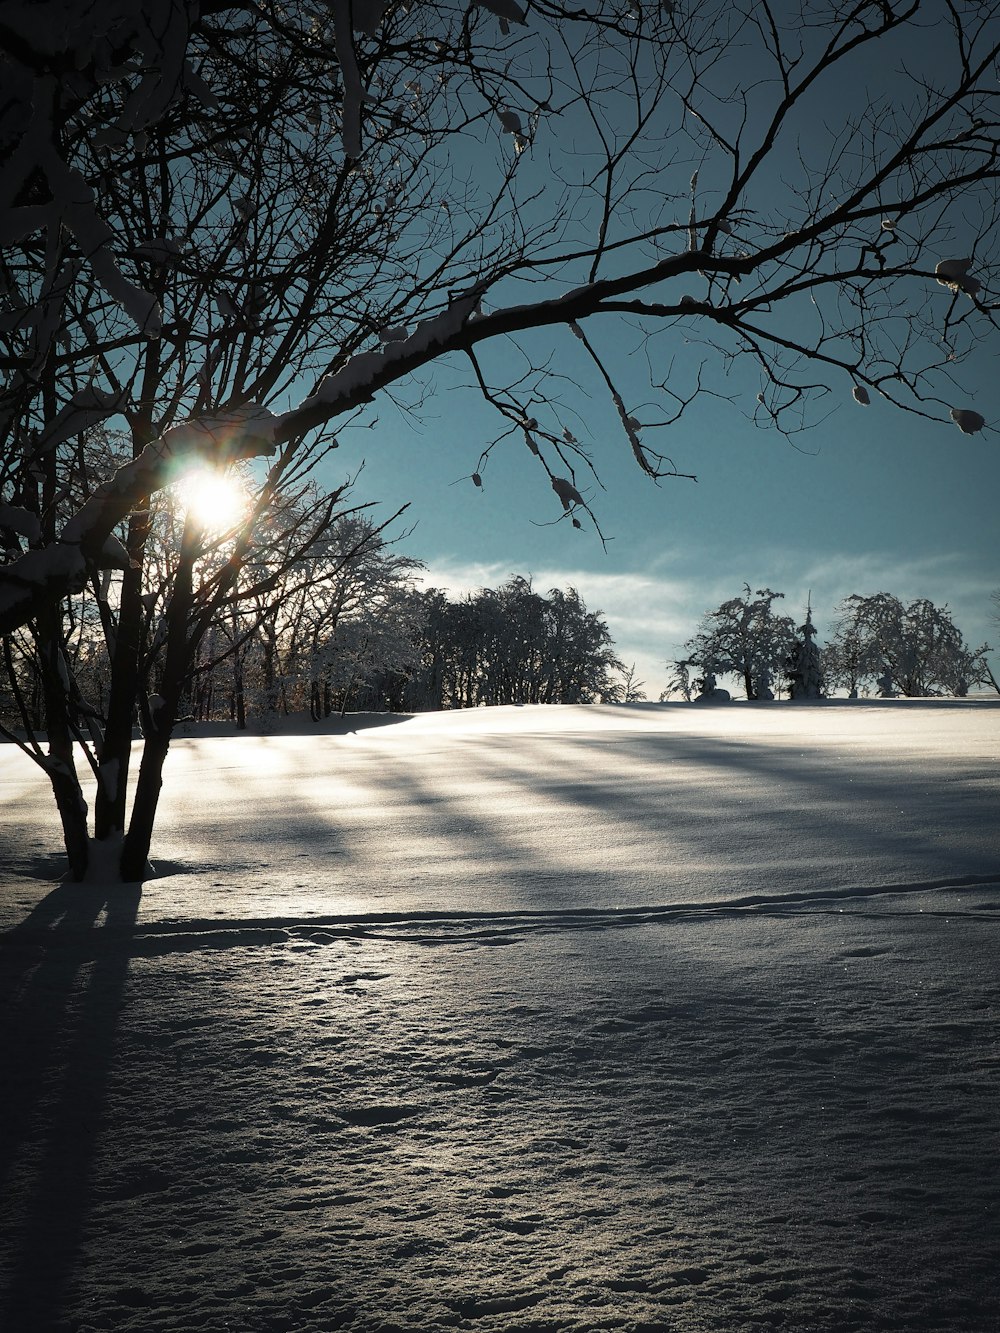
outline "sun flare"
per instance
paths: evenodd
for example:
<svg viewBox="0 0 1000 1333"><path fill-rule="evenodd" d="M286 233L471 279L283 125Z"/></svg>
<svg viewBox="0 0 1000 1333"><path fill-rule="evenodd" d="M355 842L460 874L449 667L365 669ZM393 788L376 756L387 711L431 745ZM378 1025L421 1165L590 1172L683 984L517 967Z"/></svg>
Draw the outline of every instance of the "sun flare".
<svg viewBox="0 0 1000 1333"><path fill-rule="evenodd" d="M211 532L223 532L239 523L246 514L248 506L248 497L245 489L238 479L209 469L200 469L191 473L178 483L178 495L185 511L203 530Z"/></svg>

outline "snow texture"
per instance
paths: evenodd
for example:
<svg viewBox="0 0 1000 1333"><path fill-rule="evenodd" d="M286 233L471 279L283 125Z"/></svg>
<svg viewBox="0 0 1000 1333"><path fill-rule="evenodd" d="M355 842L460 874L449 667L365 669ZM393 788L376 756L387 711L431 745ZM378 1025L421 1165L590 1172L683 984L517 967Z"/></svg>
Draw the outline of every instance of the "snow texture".
<svg viewBox="0 0 1000 1333"><path fill-rule="evenodd" d="M364 93L354 45L352 26L351 0L331 0L334 17L334 38L344 84L343 127L344 150L349 159L359 159L362 150L361 133L361 115Z"/></svg>
<svg viewBox="0 0 1000 1333"><path fill-rule="evenodd" d="M3 18L8 31L4 76L8 105L8 129L14 129L0 189L0 241L11 242L43 229L54 235L63 226L72 232L97 280L149 338L159 337L162 318L154 296L124 277L114 254L112 233L96 209L94 191L82 175L57 155L57 124L63 88L133 81L116 123L96 130L94 145L112 151L133 140L138 148L146 129L159 121L186 87L208 107L218 105L212 91L185 59L194 5L186 0L97 0L84 6L59 0L44 3L6 5ZM46 179L51 199L45 204L18 205L26 180L36 172ZM58 81L50 71L64 65L67 53L72 55L76 72Z"/></svg>
<svg viewBox="0 0 1000 1333"><path fill-rule="evenodd" d="M120 468L109 481L105 482L66 525L62 540L66 543L79 543L90 532L92 518L101 512L101 501L110 495L143 495L147 489L140 481L146 475L152 484L159 476L166 461L219 463L273 452L273 442L277 418L266 409L256 404L248 404L220 416L195 418L167 430L161 437L147 445L136 459Z"/></svg>
<svg viewBox="0 0 1000 1333"><path fill-rule="evenodd" d="M37 446L38 453L46 452L104 420L119 411L127 401L127 394L104 390L96 386L90 386L75 393L40 435Z"/></svg>
<svg viewBox="0 0 1000 1333"><path fill-rule="evenodd" d="M130 559L126 547L113 533L105 541L101 551L100 563L102 568L108 568L125 570L130 567Z"/></svg>
<svg viewBox="0 0 1000 1333"><path fill-rule="evenodd" d="M134 257L147 260L160 265L165 265L179 258L182 253L182 248L179 242L169 237L164 237L151 240L135 247L132 252Z"/></svg>
<svg viewBox="0 0 1000 1333"><path fill-rule="evenodd" d="M158 877L139 887L53 886L55 833L44 778L14 746L0 746L2 913L3 1058L0 1318L7 1329L296 1333L575 1333L788 1328L820 1333L995 1333L1000 1297L1000 1146L996 1117L1000 836L996 825L1000 708L985 701L487 709L415 718L349 718L321 735L209 736L194 730L169 755Z"/></svg>
<svg viewBox="0 0 1000 1333"><path fill-rule="evenodd" d="M513 0L476 0L477 3L503 21L517 22L521 24L525 23L526 11Z"/></svg>
<svg viewBox="0 0 1000 1333"><path fill-rule="evenodd" d="M41 535L40 523L37 515L22 507L0 502L0 528L5 528L25 538L30 542L39 540Z"/></svg>
<svg viewBox="0 0 1000 1333"><path fill-rule="evenodd" d="M945 285L952 283L966 275L973 262L971 258L949 259L940 261L935 268L935 274L939 280L945 280Z"/></svg>
<svg viewBox="0 0 1000 1333"><path fill-rule="evenodd" d="M956 292L962 291L973 297L982 289L982 282L967 273L973 262L972 257L962 259L951 259L940 261L935 268L935 273L938 283Z"/></svg>
<svg viewBox="0 0 1000 1333"><path fill-rule="evenodd" d="M478 306L479 294L474 292L455 300L442 312L419 323L411 334L387 341L381 350L361 352L351 357L341 369L322 378L315 394L277 420L276 425L281 428L294 423L297 412L321 404L334 409L340 401L348 402L360 391L375 388L382 376L388 374L396 363L423 356L444 345L460 332ZM400 327L385 331L394 334L405 331Z"/></svg>
<svg viewBox="0 0 1000 1333"><path fill-rule="evenodd" d="M85 574L85 562L78 544L60 544L27 552L3 569L3 581L0 585L0 609L16 603L27 589L41 590L46 587L76 587Z"/></svg>
<svg viewBox="0 0 1000 1333"><path fill-rule="evenodd" d="M583 504L583 499L576 487L568 479L554 476L551 480L552 488L561 502L564 510L568 510L573 504Z"/></svg>

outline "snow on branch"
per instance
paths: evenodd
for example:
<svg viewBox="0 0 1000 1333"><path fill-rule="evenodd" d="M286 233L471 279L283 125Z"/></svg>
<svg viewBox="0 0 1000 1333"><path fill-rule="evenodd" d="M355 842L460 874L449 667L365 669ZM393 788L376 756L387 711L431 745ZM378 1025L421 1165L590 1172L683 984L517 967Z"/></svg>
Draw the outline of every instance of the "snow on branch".
<svg viewBox="0 0 1000 1333"><path fill-rule="evenodd" d="M503 21L509 21L524 24L526 20L526 11L513 0L475 0L478 4Z"/></svg>
<svg viewBox="0 0 1000 1333"><path fill-rule="evenodd" d="M975 296L981 290L982 282L968 273L973 262L972 258L963 258L959 259L948 259L938 262L935 268L937 282L955 292L962 291L971 296Z"/></svg>
<svg viewBox="0 0 1000 1333"><path fill-rule="evenodd" d="M30 551L0 570L0 633L6 633L29 619L41 602L81 587L90 561L108 558L104 546L113 529L142 498L176 480L178 463L219 463L271 454L279 441L287 440L371 396L372 392L452 347L481 302L481 290L475 289L451 302L446 310L419 323L405 339L388 343L381 350L360 353L321 381L315 394L291 411L277 417L258 404L249 404L219 416L194 419L169 430L101 485L67 524L59 541L45 550Z"/></svg>
<svg viewBox="0 0 1000 1333"><path fill-rule="evenodd" d="M325 420L359 399L370 398L372 393L403 371L416 367L444 350L463 329L480 304L481 293L475 290L449 303L446 310L418 324L413 332L404 337L385 342L380 350L361 352L350 358L342 368L324 377L313 395L277 419L278 438L287 438L301 427L299 423L315 414L315 409L322 409L318 420ZM403 332L402 328L390 330L394 334Z"/></svg>
<svg viewBox="0 0 1000 1333"><path fill-rule="evenodd" d="M451 301L445 310L418 324L414 331L403 338L404 326L380 331L381 348L354 354L342 368L324 377L313 394L277 418L275 440L283 443L372 398L374 393L443 354L527 329L563 325L573 328L575 321L614 310L613 298L670 280L700 268L712 268L727 274L743 262L687 250L661 259L649 267L585 284L552 299L507 306L482 315L480 306L488 284L484 282ZM623 422L634 454L645 471L651 472L650 462L636 432L634 421L622 405ZM670 314L676 313L677 306L667 308Z"/></svg>
<svg viewBox="0 0 1000 1333"><path fill-rule="evenodd" d="M37 453L44 453L102 421L122 409L127 401L127 396L124 392L116 393L91 386L76 392L45 429L39 438L36 448Z"/></svg>
<svg viewBox="0 0 1000 1333"><path fill-rule="evenodd" d="M982 430L985 425L985 419L981 414L972 409L962 409L952 408L950 414L952 419L964 434L974 434Z"/></svg>
<svg viewBox="0 0 1000 1333"><path fill-rule="evenodd" d="M328 7L333 11L335 48L343 79L344 92L342 128L344 150L347 157L353 160L361 156L362 149L361 126L363 105L373 99L363 86L355 46L354 33L359 32L370 37L377 33L389 0L327 0Z"/></svg>
<svg viewBox="0 0 1000 1333"><path fill-rule="evenodd" d="M39 540L41 536L41 530L38 516L22 507L0 502L0 529L5 529L25 538L30 542Z"/></svg>
<svg viewBox="0 0 1000 1333"><path fill-rule="evenodd" d="M59 124L67 101L83 107L107 85L132 83L116 121L92 132L93 146L118 143L158 122L186 89L210 107L215 96L187 60L189 40L198 11L196 0L94 0L84 7L70 0L40 5L29 0L13 0L2 7L5 35L4 88L7 105L6 127L16 126L0 185L0 239L9 244L39 230L53 238L63 226L72 233L97 280L149 338L160 336L160 311L152 295L123 276L113 252L113 234L98 211L92 186L58 154ZM44 203L21 204L27 180L36 172L45 178L52 199ZM71 58L73 77L66 78L66 58Z"/></svg>
<svg viewBox="0 0 1000 1333"><path fill-rule="evenodd" d="M357 159L361 154L361 109L365 95L357 62L352 27L351 0L332 0L331 6L334 14L334 36L337 55L344 81L343 132L344 151L349 159Z"/></svg>
<svg viewBox="0 0 1000 1333"><path fill-rule="evenodd" d="M157 490L175 479L175 471L168 468L169 464L206 463L217 465L273 453L276 417L259 404L248 404L216 417L206 417L190 420L168 430L160 437L146 446L136 459L120 468L108 481L102 484L67 524L62 536L62 542L85 544L92 533L100 531L106 506L116 500L123 516L136 500ZM109 530L100 533L102 541Z"/></svg>
<svg viewBox="0 0 1000 1333"><path fill-rule="evenodd" d="M218 416L195 419L168 430L98 488L68 522L59 540L46 548L29 551L0 570L0 634L8 633L29 619L40 603L82 587L91 561L103 566L121 564L123 549L113 538L113 529L143 498L176 480L180 466L204 463L215 465L274 453L276 417L258 404L248 404Z"/></svg>

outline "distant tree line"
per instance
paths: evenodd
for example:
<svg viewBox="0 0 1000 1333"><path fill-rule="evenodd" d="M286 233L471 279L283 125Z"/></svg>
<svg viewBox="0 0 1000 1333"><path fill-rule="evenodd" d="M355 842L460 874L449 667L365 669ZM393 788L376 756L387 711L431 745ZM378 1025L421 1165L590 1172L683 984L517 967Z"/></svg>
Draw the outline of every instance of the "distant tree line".
<svg viewBox="0 0 1000 1333"><path fill-rule="evenodd" d="M295 640L291 628L281 637L276 658L281 661L276 690L264 702L268 711L297 711L307 706L315 720L351 710L410 712L473 708L486 705L614 702L623 697L627 686L617 675L624 671L601 613L589 611L576 589L550 589L547 595L534 590L530 578L516 574L498 588L485 588L453 599L440 589L419 589L409 575L413 565L378 546L375 562L383 581L382 590L334 613L328 607L325 626Z"/></svg>
<svg viewBox="0 0 1000 1333"><path fill-rule="evenodd" d="M198 720L231 719L242 729L249 719L306 711L316 720L350 710L415 711L512 704L611 702L644 697L616 655L608 626L599 612L590 612L575 588L536 592L529 577L514 574L506 583L452 599L443 591L418 586L419 561L399 554L368 506L348 504L349 486L338 491L331 504L306 485L270 513L254 546L236 553L231 538L204 536L202 554L192 563L186 617L191 650L180 688L179 716ZM165 491L152 502L147 550L159 576L144 598L138 623L139 707L129 721L150 724L171 670L171 624L176 622L177 528L185 523L180 497ZM115 668L107 627L122 592L113 575L69 600L65 653L74 682L73 727L96 734L108 726ZM46 660L29 634L15 634L4 640L0 679L0 725L30 736L46 731ZM238 557L241 568L220 596L220 574Z"/></svg>
<svg viewBox="0 0 1000 1333"><path fill-rule="evenodd" d="M694 635L685 644L686 655L668 665L673 673L661 698L679 697L717 702L730 696L718 684L718 675L741 678L748 700L767 700L786 691L791 698L818 698L841 688L851 697L874 694L883 697L965 696L973 685L988 684L1000 690L986 659L987 644L974 649L967 645L947 610L922 597L906 605L896 596L882 592L864 596L852 593L839 604L832 637L822 649L817 644L809 606L802 626L773 608L784 595L767 588L754 591L746 584L742 593L705 615Z"/></svg>
<svg viewBox="0 0 1000 1333"><path fill-rule="evenodd" d="M516 575L498 589L484 589L453 601L437 589L418 596L417 615L419 658L403 675L399 703L406 710L457 708L509 704L565 704L618 701L625 688L615 675L625 669L616 655L608 626L599 613L589 612L576 589L551 589L546 597L533 589L530 579Z"/></svg>

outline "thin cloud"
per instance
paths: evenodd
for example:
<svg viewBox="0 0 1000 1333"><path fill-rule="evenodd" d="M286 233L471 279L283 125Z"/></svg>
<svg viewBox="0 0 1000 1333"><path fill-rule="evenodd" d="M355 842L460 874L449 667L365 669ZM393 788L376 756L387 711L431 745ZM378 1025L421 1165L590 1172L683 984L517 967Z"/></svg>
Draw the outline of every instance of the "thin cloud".
<svg viewBox="0 0 1000 1333"><path fill-rule="evenodd" d="M505 582L514 572L531 576L534 587L543 592L551 588L575 587L590 610L600 612L608 624L618 654L628 666L635 662L638 675L646 681L646 693L656 699L665 681L665 662L674 645L686 638L706 608L701 603L701 595L688 578L669 577L654 568L611 573L568 567L517 568L516 563L454 561L432 561L419 577L424 586L440 588L453 597Z"/></svg>
<svg viewBox="0 0 1000 1333"><path fill-rule="evenodd" d="M667 679L667 663L683 654L683 646L708 611L742 592L744 582L753 589L769 587L785 595L780 609L800 624L810 597L820 642L832 632L839 603L851 593L891 592L907 603L921 596L948 607L962 634L974 646L997 635L990 596L1000 579L985 573L969 580L960 553L902 558L885 551L867 551L845 556L843 552L813 552L807 563L790 550L757 551L747 565L728 572L706 569L703 554L687 551L669 551L641 569L606 572L569 566L519 567L517 562L432 561L419 577L424 586L440 588L453 597L505 582L513 573L529 574L536 589L576 587L590 610L600 611L607 622L619 656L628 666L634 662L649 697L656 700Z"/></svg>

